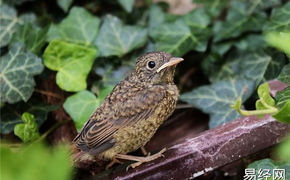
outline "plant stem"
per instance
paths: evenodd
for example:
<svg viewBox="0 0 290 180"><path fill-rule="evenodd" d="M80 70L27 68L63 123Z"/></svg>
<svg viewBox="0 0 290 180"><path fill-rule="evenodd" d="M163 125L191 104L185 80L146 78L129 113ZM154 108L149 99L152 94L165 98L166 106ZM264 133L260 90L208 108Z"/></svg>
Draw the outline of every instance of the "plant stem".
<svg viewBox="0 0 290 180"><path fill-rule="evenodd" d="M278 109L274 108L270 108L272 109L257 110L251 110L253 111L249 110L244 110L240 109L239 112L240 114L245 116L258 115L273 114L274 114L278 112Z"/></svg>

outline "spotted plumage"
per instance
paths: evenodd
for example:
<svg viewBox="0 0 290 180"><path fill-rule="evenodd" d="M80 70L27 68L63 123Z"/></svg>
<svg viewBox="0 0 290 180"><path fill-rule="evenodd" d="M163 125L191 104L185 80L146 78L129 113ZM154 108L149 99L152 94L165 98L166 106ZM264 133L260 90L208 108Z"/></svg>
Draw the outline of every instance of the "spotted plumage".
<svg viewBox="0 0 290 180"><path fill-rule="evenodd" d="M107 160L113 159L118 154L126 154L135 150L145 145L151 138L159 127L174 111L179 94L176 86L173 81L176 64L184 59L178 58L173 58L170 54L162 52L152 52L144 55L138 58L135 69L125 79L115 86L111 93L107 96L101 105L96 110L85 125L82 130L74 140L76 147L83 151L95 156Z"/></svg>

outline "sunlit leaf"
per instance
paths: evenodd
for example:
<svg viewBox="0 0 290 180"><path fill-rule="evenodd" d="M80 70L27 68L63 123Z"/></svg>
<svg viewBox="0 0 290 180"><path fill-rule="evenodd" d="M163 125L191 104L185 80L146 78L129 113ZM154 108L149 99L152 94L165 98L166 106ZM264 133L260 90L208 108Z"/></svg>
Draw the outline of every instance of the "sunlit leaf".
<svg viewBox="0 0 290 180"><path fill-rule="evenodd" d="M138 48L142 46L146 43L147 39L147 30L141 27L137 26L126 26L116 17L109 15L107 15L104 20L97 38L96 43L100 51L100 55L105 57L110 56L117 56L121 57L134 49Z"/></svg>
<svg viewBox="0 0 290 180"><path fill-rule="evenodd" d="M82 91L81 91L67 98L63 106L67 113L71 116L74 121L76 125L76 128L80 131L84 124L89 118L91 114L95 111L98 106L99 106L100 102L93 93L90 92L86 90Z"/></svg>
<svg viewBox="0 0 290 180"><path fill-rule="evenodd" d="M1 101L4 102L13 103L17 102L21 100L27 101L31 96L34 89L35 84L33 76L41 73L43 69L43 65L42 64L41 59L36 56L28 51L26 51L22 44L18 43L12 46L9 51L5 56L1 57L0 65L0 69L1 75L0 73L1 90L0 88L1 96Z"/></svg>
<svg viewBox="0 0 290 180"><path fill-rule="evenodd" d="M236 111L236 110L231 107L236 101L239 97L243 97L242 103L251 95L254 90L254 84L252 81L248 81L244 79L229 79L227 80L218 82L211 85L202 86L191 91L183 94L180 97L181 100L193 105L195 107L200 109L204 112L210 114L210 122L209 124L211 128L224 124L240 116Z"/></svg>
<svg viewBox="0 0 290 180"><path fill-rule="evenodd" d="M14 134L17 136L25 143L33 141L40 137L37 125L35 121L34 115L26 112L22 114L22 117L23 123L21 123L17 124L14 128Z"/></svg>
<svg viewBox="0 0 290 180"><path fill-rule="evenodd" d="M94 60L98 53L97 49L70 43L62 41L56 40L51 42L50 42L43 55L44 62L45 66L52 70L58 71L56 78L56 84L64 90L73 92L80 91L86 89L87 85L86 79L92 67Z"/></svg>
<svg viewBox="0 0 290 180"><path fill-rule="evenodd" d="M289 58L290 56L290 27L288 32L269 32L265 34L265 38L267 42L269 45L274 47L280 50L288 55Z"/></svg>

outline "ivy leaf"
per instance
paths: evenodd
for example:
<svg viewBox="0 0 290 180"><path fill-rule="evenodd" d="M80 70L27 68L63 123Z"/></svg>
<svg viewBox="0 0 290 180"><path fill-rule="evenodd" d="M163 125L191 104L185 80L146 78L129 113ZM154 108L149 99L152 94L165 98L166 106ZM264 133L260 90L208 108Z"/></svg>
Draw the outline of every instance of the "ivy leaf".
<svg viewBox="0 0 290 180"><path fill-rule="evenodd" d="M290 124L290 100L288 100L277 113L272 116L279 121Z"/></svg>
<svg viewBox="0 0 290 180"><path fill-rule="evenodd" d="M67 12L73 1L74 0L57 0L57 3L60 8L65 12Z"/></svg>
<svg viewBox="0 0 290 180"><path fill-rule="evenodd" d="M126 12L131 13L135 2L135 0L118 0L118 2Z"/></svg>
<svg viewBox="0 0 290 180"><path fill-rule="evenodd" d="M215 82L222 80L235 77L245 78L256 81L256 86L263 80L269 80L275 78L282 68L286 59L282 55L278 55L271 57L265 52L260 50L255 52L244 51L240 51L232 53L229 57L227 62L222 66L220 70L213 72L210 76L210 81Z"/></svg>
<svg viewBox="0 0 290 180"><path fill-rule="evenodd" d="M255 105L257 110L262 110L272 108L274 108L275 104L275 100L271 97L270 93L270 89L268 83L264 83L264 84L259 85L257 92L258 92L259 100L257 100ZM262 115L258 115L258 117L262 118L263 117ZM264 105L265 104L267 105Z"/></svg>
<svg viewBox="0 0 290 180"><path fill-rule="evenodd" d="M219 15L223 8L224 9L226 7L229 2L231 2L231 0L214 0L216 1L208 0L196 0L195 3L200 3L211 16L211 17L215 17Z"/></svg>
<svg viewBox="0 0 290 180"><path fill-rule="evenodd" d="M265 49L268 46L262 35L258 34L250 34L240 39L233 39L221 42L214 43L212 46L212 52L216 53L221 56L222 56L229 51L231 47L235 47L237 49L241 51L249 51L254 52L261 49Z"/></svg>
<svg viewBox="0 0 290 180"><path fill-rule="evenodd" d="M27 101L31 96L34 89L35 84L33 76L41 73L43 69L43 66L40 58L29 52L24 49L23 44L18 43L10 47L9 51L6 55L1 58L0 65L0 69L1 75L0 73L1 90L0 88L1 96L1 101L4 102L13 103L17 102L21 100Z"/></svg>
<svg viewBox="0 0 290 180"><path fill-rule="evenodd" d="M288 32L269 32L265 34L265 39L269 45L274 47L280 50L288 55L289 58L290 56L290 31Z"/></svg>
<svg viewBox="0 0 290 180"><path fill-rule="evenodd" d="M30 100L26 103L22 102L12 105L8 105L8 104L1 108L0 134L7 134L13 131L15 125L22 122L21 117L21 113L22 115L25 111L26 112L33 114L35 118L35 120L38 125L39 128L47 118L48 113L57 109L57 106L48 105L38 102L33 99L31 100Z"/></svg>
<svg viewBox="0 0 290 180"><path fill-rule="evenodd" d="M229 79L227 80L218 82L211 85L202 86L187 93L182 94L180 97L181 100L186 102L200 109L204 112L210 114L210 121L209 125L211 129L215 127L226 123L240 116L235 109L231 108L231 104L235 104L236 99L243 96L243 102L251 95L254 90L254 82L243 79Z"/></svg>
<svg viewBox="0 0 290 180"><path fill-rule="evenodd" d="M185 22L184 20L180 19L172 23L167 23L157 26L154 27L149 30L149 34L153 39L156 43L155 45L157 50L162 51L164 51L172 54L175 56L181 56L193 49L194 47L199 45L200 43L197 38L193 36L189 27Z"/></svg>
<svg viewBox="0 0 290 180"><path fill-rule="evenodd" d="M285 172L285 177L290 177L290 172L288 171L287 170L290 169L290 162L282 163L277 163L270 159L263 159L254 162L250 164L247 168L251 168L255 169L255 176L258 177L258 172L262 169L267 169L271 175L271 177L269 179L273 178L273 170L276 169L282 169L286 170Z"/></svg>
<svg viewBox="0 0 290 180"><path fill-rule="evenodd" d="M99 105L100 103L99 101L94 94L86 90L82 91L81 91L67 98L63 106L67 113L71 116L74 121L76 125L77 130L80 131L84 124L89 118L90 116L96 109Z"/></svg>
<svg viewBox="0 0 290 180"><path fill-rule="evenodd" d="M12 35L21 23L20 19L18 19L17 14L15 9L7 5L3 4L1 5L0 6L0 20L1 24L0 33L0 48L6 46L10 41L12 37Z"/></svg>
<svg viewBox="0 0 290 180"><path fill-rule="evenodd" d="M56 25L51 25L51 26L48 33L48 39L49 41L56 40L62 40L70 42L79 43L83 44L88 45L92 44L95 40L97 36L100 22L99 18L96 17L92 15L84 9L79 7L73 7L70 11L68 17L63 20L60 24Z"/></svg>
<svg viewBox="0 0 290 180"><path fill-rule="evenodd" d="M223 22L220 21L216 22L213 28L214 35L214 42L220 41L225 39L234 38L239 36L243 33L249 31L259 31L265 22L267 17L265 13L261 11L256 12L251 15L249 15L249 10L246 5L246 4L242 2L241 2L236 1L232 2L228 13L225 21Z"/></svg>
<svg viewBox="0 0 290 180"><path fill-rule="evenodd" d="M285 65L282 70L279 76L278 75L278 80L279 80L287 84L290 84L290 63L286 65Z"/></svg>
<svg viewBox="0 0 290 180"><path fill-rule="evenodd" d="M277 6L281 4L281 0L261 0L257 1L249 0L244 1L246 2L247 6L249 12L253 12L255 10L264 10L272 7Z"/></svg>
<svg viewBox="0 0 290 180"><path fill-rule="evenodd" d="M14 129L14 134L20 138L24 143L31 142L35 140L40 137L37 125L35 121L34 115L26 112L22 114L22 119L24 123L20 123L15 126Z"/></svg>
<svg viewBox="0 0 290 180"><path fill-rule="evenodd" d="M121 57L134 49L138 48L142 46L146 43L147 39L147 30L141 27L137 26L124 26L120 20L116 17L109 15L107 15L104 20L97 38L96 43L100 51L100 55L105 57L109 56L113 56L115 55L119 57Z"/></svg>
<svg viewBox="0 0 290 180"><path fill-rule="evenodd" d="M148 24L149 28L151 28L155 26L161 25L164 21L165 23L165 14L161 8L157 5L154 4L150 7L149 12L149 20Z"/></svg>
<svg viewBox="0 0 290 180"><path fill-rule="evenodd" d="M26 24L19 27L13 36L12 40L10 41L15 42L21 42L25 45L27 49L36 54L39 54L46 41L47 36L48 28L41 29L39 28L34 27L33 25L29 23L30 24Z"/></svg>
<svg viewBox="0 0 290 180"><path fill-rule="evenodd" d="M270 18L270 21L266 21L268 22L264 25L263 30L267 32L271 31L278 32L289 32L290 26L290 20L289 22L290 16L290 2L289 2L280 8L274 8Z"/></svg>
<svg viewBox="0 0 290 180"><path fill-rule="evenodd" d="M45 66L52 70L58 71L56 78L56 82L60 88L66 91L74 92L84 90L87 86L86 79L92 67L94 60L98 53L98 51L94 48L79 45L58 40L53 40L55 41L50 42L43 55L44 62Z"/></svg>
<svg viewBox="0 0 290 180"><path fill-rule="evenodd" d="M68 180L72 179L72 174L73 167L69 155L70 154L69 149L63 146L54 147L53 149L49 147L42 144L37 143L33 143L28 146L23 146L17 149L16 151L6 146L1 145L0 150L1 159L0 163L1 169L0 179L11 180L30 180L39 179L40 176L42 180L49 180L53 179L60 180Z"/></svg>
<svg viewBox="0 0 290 180"><path fill-rule="evenodd" d="M276 106L279 108L283 108L281 107L288 101L290 101L290 87L285 88L284 90L280 91L278 91L275 97L276 102Z"/></svg>

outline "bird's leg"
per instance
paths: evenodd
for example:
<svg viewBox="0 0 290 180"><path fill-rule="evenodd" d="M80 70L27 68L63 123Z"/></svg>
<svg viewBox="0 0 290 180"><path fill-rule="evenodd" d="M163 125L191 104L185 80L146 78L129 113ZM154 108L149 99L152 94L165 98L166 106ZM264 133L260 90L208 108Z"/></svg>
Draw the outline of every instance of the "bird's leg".
<svg viewBox="0 0 290 180"><path fill-rule="evenodd" d="M149 162L156 159L160 157L164 157L163 153L166 151L166 148L163 148L161 151L155 154L149 156L143 157L129 155L119 154L116 155L115 158L127 160L136 161L136 163L134 163L128 166L127 169L127 171L129 167L135 168L136 167L142 164L142 163Z"/></svg>
<svg viewBox="0 0 290 180"><path fill-rule="evenodd" d="M122 164L123 162L120 161L114 157L110 163L106 166L106 170L110 168L111 167L116 163Z"/></svg>
<svg viewBox="0 0 290 180"><path fill-rule="evenodd" d="M144 156L150 156L150 152L148 153L143 145L141 148L141 150Z"/></svg>

